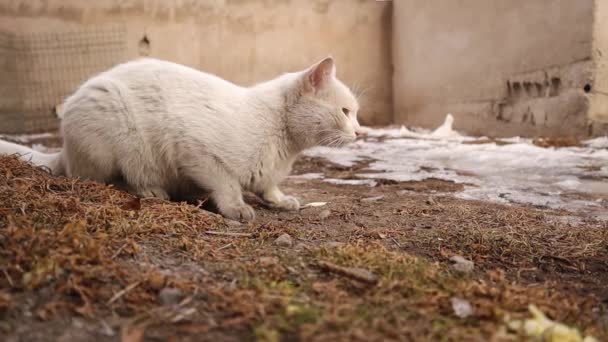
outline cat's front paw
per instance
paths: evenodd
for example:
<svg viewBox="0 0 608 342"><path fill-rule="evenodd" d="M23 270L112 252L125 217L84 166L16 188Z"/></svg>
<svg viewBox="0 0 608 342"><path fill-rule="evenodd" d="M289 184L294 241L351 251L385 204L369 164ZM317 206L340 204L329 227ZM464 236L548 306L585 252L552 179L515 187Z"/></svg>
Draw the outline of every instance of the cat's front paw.
<svg viewBox="0 0 608 342"><path fill-rule="evenodd" d="M280 208L287 210L299 210L300 206L300 204L296 197L290 196L285 196L275 205Z"/></svg>
<svg viewBox="0 0 608 342"><path fill-rule="evenodd" d="M220 208L220 213L225 217L233 220L244 221L250 221L255 217L255 213L254 209L250 206L246 204L232 206Z"/></svg>
<svg viewBox="0 0 608 342"><path fill-rule="evenodd" d="M169 196L167 192L163 189L159 187L149 187L151 188L146 188L139 191L138 190L138 195L142 198L156 198L164 200L169 200Z"/></svg>

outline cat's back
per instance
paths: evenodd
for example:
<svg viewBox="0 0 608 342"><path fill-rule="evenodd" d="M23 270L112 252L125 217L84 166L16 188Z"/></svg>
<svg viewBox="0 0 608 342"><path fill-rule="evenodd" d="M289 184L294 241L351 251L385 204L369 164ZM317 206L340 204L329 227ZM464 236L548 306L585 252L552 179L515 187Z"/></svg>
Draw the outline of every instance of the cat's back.
<svg viewBox="0 0 608 342"><path fill-rule="evenodd" d="M61 116L66 125L75 119L77 126L81 120L96 121L111 117L122 119L132 122L149 120L155 117L165 118L169 115L178 121L185 117L200 117L205 108L211 108L217 113L231 112L244 96L246 89L208 73L202 72L190 67L167 61L150 58L142 58L118 65L89 79L71 96L67 99ZM146 120L138 120L138 116Z"/></svg>
<svg viewBox="0 0 608 342"><path fill-rule="evenodd" d="M115 80L126 84L133 88L138 86L153 85L169 90L182 87L204 87L208 89L215 89L218 91L230 91L237 92L243 90L243 88L212 74L200 71L187 66L167 61L151 58L143 58L120 64L100 75L101 77Z"/></svg>

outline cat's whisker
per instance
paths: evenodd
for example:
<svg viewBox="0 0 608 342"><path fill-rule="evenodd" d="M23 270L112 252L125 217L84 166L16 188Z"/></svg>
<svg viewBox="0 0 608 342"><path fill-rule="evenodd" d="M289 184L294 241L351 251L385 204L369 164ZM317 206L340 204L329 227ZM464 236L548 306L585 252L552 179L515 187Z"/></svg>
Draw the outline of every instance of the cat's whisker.
<svg viewBox="0 0 608 342"><path fill-rule="evenodd" d="M359 102L364 102L366 101L366 97L370 91L371 92L375 87L373 86L369 86L365 88L361 88L355 93L354 94L355 96Z"/></svg>

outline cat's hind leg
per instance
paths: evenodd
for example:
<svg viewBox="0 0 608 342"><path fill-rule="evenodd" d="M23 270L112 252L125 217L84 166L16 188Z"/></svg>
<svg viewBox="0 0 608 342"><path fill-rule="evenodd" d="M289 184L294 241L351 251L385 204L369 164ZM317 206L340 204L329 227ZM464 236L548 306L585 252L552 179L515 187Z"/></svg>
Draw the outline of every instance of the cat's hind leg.
<svg viewBox="0 0 608 342"><path fill-rule="evenodd" d="M254 209L245 203L243 199L242 190L241 186L236 178L220 164L212 160L205 158L206 162L202 161L194 166L190 167L187 172L189 177L200 187L210 192L211 198L217 207L218 211L225 217L235 220L248 221L254 219L255 215Z"/></svg>
<svg viewBox="0 0 608 342"><path fill-rule="evenodd" d="M112 154L102 148L93 141L86 139L82 139L78 136L64 135L63 153L65 158L66 166L66 174L71 177L75 177L83 179L87 179L103 183L109 182L117 172L116 166Z"/></svg>
<svg viewBox="0 0 608 342"><path fill-rule="evenodd" d="M121 172L124 179L133 193L143 198L156 198L165 200L169 200L171 198L163 185L167 183L166 178L162 175L160 170L153 167L148 163L142 160L134 160L134 158L127 158L130 160L123 160L121 167Z"/></svg>

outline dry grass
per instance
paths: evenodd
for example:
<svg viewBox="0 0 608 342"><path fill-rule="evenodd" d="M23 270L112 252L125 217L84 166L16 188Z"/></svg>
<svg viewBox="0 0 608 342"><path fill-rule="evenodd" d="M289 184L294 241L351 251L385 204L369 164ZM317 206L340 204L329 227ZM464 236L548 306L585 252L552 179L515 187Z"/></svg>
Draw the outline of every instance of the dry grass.
<svg viewBox="0 0 608 342"><path fill-rule="evenodd" d="M530 209L499 209L445 198L420 203L420 197L405 197L400 204L384 205L386 222L373 215L379 205L356 203L344 195L344 203L337 200L330 220L320 221L313 210L296 214L260 210L260 220L239 227L190 204L139 199L101 184L53 176L10 157L0 158L0 333L28 340L67 338L74 340L114 340L121 334L125 340L153 339L206 340L358 340L496 340L506 314L516 317L526 315L527 304L535 303L552 317L578 326L600 338L608 338L608 329L602 321L604 307L597 295L565 290L554 278L532 283L512 276L523 268L542 265L543 259L568 267L579 267L607 259L606 226L596 222L587 231L560 224L547 224L546 217ZM471 275L456 274L443 261L452 254L472 255L480 269ZM364 269L377 276L377 283L367 283L320 268L323 263ZM454 315L449 299L455 296L469 300L476 312L463 320ZM164 288L179 288L182 297L172 305L161 305L158 293ZM296 238L294 248L280 248L273 244L274 239L285 232ZM207 235L207 231L247 233L234 235ZM409 229L417 225L432 225L434 229ZM327 241L341 241L328 247Z"/></svg>

